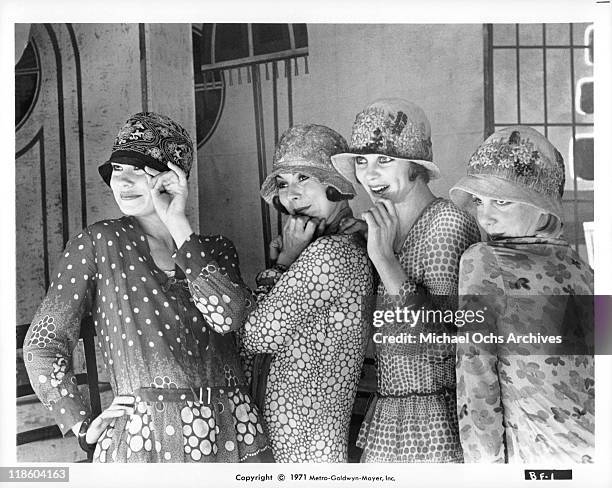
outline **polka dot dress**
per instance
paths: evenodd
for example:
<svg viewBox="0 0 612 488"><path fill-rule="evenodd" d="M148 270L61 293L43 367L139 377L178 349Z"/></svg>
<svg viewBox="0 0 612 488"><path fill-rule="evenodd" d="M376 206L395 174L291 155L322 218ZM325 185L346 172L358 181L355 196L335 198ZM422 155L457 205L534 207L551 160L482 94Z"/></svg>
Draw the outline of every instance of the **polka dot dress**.
<svg viewBox="0 0 612 488"><path fill-rule="evenodd" d="M378 386L377 395L370 404L356 444L364 449L361 462L463 462L463 456L459 439L456 407L455 372L455 349L450 345L433 345L417 341L416 344L375 343ZM401 288L399 296L390 297L381 281L378 290L378 309L387 309L407 305L415 294L426 294L430 306L444 310L456 306L459 264L462 253L472 244L480 240L477 224L471 216L444 199L435 199L425 210L413 226L397 256L408 278ZM387 324L376 331L385 335L414 334L443 331L444 325L432 323L411 324L398 322Z"/></svg>
<svg viewBox="0 0 612 488"><path fill-rule="evenodd" d="M205 237L191 235L175 255L176 273L166 273L157 267L152 259L146 237L135 218L124 217L93 224L69 242L55 269L47 295L36 314L24 343L24 357L32 385L41 400L54 414L63 434L89 414L76 386L71 356L78 339L81 319L88 313L92 314L98 340L114 393L118 395L133 395L136 399L134 414L114 421L99 439L94 458L97 462L234 462L257 459L259 455L270 455L259 412L246 392L246 384L232 331L240 327L245 317L250 295L240 278L236 253L232 243L221 236Z"/></svg>
<svg viewBox="0 0 612 488"><path fill-rule="evenodd" d="M269 373L265 397L264 415L268 428L275 460L279 462L346 462L349 423L357 385L360 376L369 330L362 314L362 298L373 293L372 269L363 246L352 236L333 235L320 238L307 247L286 273L282 274L268 294L260 299L248 318L243 333L243 346L254 353L274 353Z"/></svg>

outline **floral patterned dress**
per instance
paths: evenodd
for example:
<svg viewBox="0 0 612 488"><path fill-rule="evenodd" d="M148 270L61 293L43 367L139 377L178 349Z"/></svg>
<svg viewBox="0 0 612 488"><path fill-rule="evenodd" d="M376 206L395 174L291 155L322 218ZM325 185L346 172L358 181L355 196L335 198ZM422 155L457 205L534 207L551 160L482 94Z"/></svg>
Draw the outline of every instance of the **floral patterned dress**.
<svg viewBox="0 0 612 488"><path fill-rule="evenodd" d="M360 430L357 445L363 449L361 462L462 462L461 446L459 440L455 399L455 350L452 344L440 345L417 341L413 344L375 341L377 378L377 393L371 402ZM377 310L384 310L411 305L420 296L419 306L437 309L455 308L460 258L466 248L481 239L475 220L448 200L437 198L426 208L411 229L397 256L408 278L401 287L399 296L390 296L382 283L379 284ZM376 331L386 337L412 333L418 337L421 332L441 332L445 325L434 323L391 322Z"/></svg>
<svg viewBox="0 0 612 488"><path fill-rule="evenodd" d="M367 256L363 240L357 235L324 235L309 245L285 273L268 270L263 274L274 282L268 293L261 297L247 319L242 335L244 348L253 353L273 353L265 394L263 414L268 428L275 462L348 462L348 432L351 414L369 335L367 315L364 311L368 297L373 294L373 270Z"/></svg>
<svg viewBox="0 0 612 488"><path fill-rule="evenodd" d="M72 365L72 352L78 340L82 317L91 313L114 395L132 395L136 398L134 414L115 419L99 438L94 455L94 462L238 462L265 458L269 450L258 412L247 393L243 373L231 331L241 326L249 299L240 278L236 253L232 243L222 236L203 237L192 234L174 256L177 275L171 277L155 265L144 233L135 218L125 217L92 224L70 241L56 267L47 295L36 313L24 343L24 357L33 388L43 403L52 411L63 434L90 413L77 388ZM203 298L195 305L192 292Z"/></svg>
<svg viewBox="0 0 612 488"><path fill-rule="evenodd" d="M593 272L562 239L524 238L502 239L475 245L466 252L461 260L460 293L474 302L468 306L486 307L490 312L486 323L487 331L505 338L505 343L492 347L483 347L470 341L457 346L457 390L461 441L466 462L559 463L563 465L593 461L594 445L594 361L592 355L571 354L572 350L561 348L558 354L551 345L520 346L508 341L509 333L550 335L561 334L564 341L571 334L588 337L588 320L582 313L579 320L570 320L569 329L564 329L564 316L569 296L593 295Z"/></svg>

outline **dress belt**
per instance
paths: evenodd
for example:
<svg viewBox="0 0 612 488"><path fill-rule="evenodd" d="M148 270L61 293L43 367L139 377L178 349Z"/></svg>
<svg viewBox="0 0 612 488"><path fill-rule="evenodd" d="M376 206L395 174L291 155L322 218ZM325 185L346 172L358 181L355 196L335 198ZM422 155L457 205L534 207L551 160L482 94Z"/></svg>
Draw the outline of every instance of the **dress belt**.
<svg viewBox="0 0 612 488"><path fill-rule="evenodd" d="M248 385L238 385L231 387L226 386L210 387L180 388L165 388L143 387L136 389L134 393L136 396L136 401L169 402L178 402L191 401L210 404L212 393L222 394L226 392L236 392L240 391L244 393L248 393Z"/></svg>
<svg viewBox="0 0 612 488"><path fill-rule="evenodd" d="M408 392L404 394L392 395L387 395L376 392L376 396L380 398L400 398L421 397L425 397L442 395L446 393L454 391L456 389L444 386L432 392Z"/></svg>

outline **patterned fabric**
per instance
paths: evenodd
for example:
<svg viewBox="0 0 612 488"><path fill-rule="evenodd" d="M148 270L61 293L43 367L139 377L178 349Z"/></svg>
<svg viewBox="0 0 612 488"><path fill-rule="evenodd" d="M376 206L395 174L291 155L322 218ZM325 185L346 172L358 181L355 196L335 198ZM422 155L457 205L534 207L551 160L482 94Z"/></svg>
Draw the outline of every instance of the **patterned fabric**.
<svg viewBox="0 0 612 488"><path fill-rule="evenodd" d="M455 396L455 350L452 344L432 344L418 341L414 344L375 343L378 386L377 395L369 407L359 433L357 445L364 449L361 462L462 462L462 452L459 440ZM401 306L412 302L416 295L424 295L426 308L452 309L456 307L456 299L460 257L464 250L481 238L475 220L446 199L435 199L423 212L411 229L397 256L409 279L401 287L399 297L390 296L381 281L378 290L378 310L394 306ZM440 332L445 325L421 322L416 324L393 322L384 327L384 335L399 335L403 333Z"/></svg>
<svg viewBox="0 0 612 488"><path fill-rule="evenodd" d="M467 174L472 176L479 175L493 175L521 185L536 192L558 199L562 198L565 179L563 158L559 152L545 137L535 130L526 126L514 126L498 130L480 145L469 161Z"/></svg>
<svg viewBox="0 0 612 488"><path fill-rule="evenodd" d="M193 160L193 144L188 132L180 125L166 116L150 112L143 112L131 116L120 130L115 140L109 160L98 168L100 174L105 182L109 185L112 172L111 162L130 164L148 165L159 171L168 171L167 162L172 162L181 168L188 177Z"/></svg>
<svg viewBox="0 0 612 488"><path fill-rule="evenodd" d="M245 348L254 353L273 353L265 396L264 418L267 424L275 460L279 462L347 462L348 434L352 408L366 348L369 330L364 312L365 298L373 293L373 272L361 239L347 235L326 235L311 243L286 272L280 275L276 284L267 295L262 296L248 317L242 336Z"/></svg>
<svg viewBox="0 0 612 488"><path fill-rule="evenodd" d="M350 151L360 154L382 154L393 157L422 160L433 161L433 154L431 140L431 132L428 120L420 108L411 104L405 108L392 111L383 107L378 103L374 103L357 115L352 130Z"/></svg>
<svg viewBox="0 0 612 488"><path fill-rule="evenodd" d="M303 173L315 177L325 186L332 186L342 194L354 196L355 191L351 183L343 178L334 168L331 162L331 156L347 150L347 143L341 135L326 126L311 124L293 126L283 133L276 147L273 162L273 170L268 175L262 185L260 193L262 197L267 203L271 204L273 197L278 194L276 186L276 175L283 173Z"/></svg>
<svg viewBox="0 0 612 488"><path fill-rule="evenodd" d="M251 396L259 407L264 411L265 399L265 394L269 372L273 355L261 353L257 354L247 350L244 346L244 340L239 340L239 352L245 368L245 373L249 382L251 383ZM254 292L257 302L263 301L272 290L287 268L277 264L269 268L261 271L256 277L256 281L257 287ZM339 233L340 223L343 219L353 217L352 209L348 206L344 206L337 214L333 221L326 225L323 236L329 236ZM355 233L353 236L354 241L361 246L365 247L366 243L361 234ZM239 337L242 338L243 329L238 332Z"/></svg>
<svg viewBox="0 0 612 488"><path fill-rule="evenodd" d="M594 357L585 355L529 354L535 351L511 349L506 345L486 349L477 344L467 343L457 345L457 395L461 441L466 462L502 462L532 464L555 462L561 465L592 462L594 451ZM482 302L477 304L478 308L486 306L492 314L488 327L495 335L525 325L528 333L543 328L553 335L560 332L559 310L565 310L565 303L546 308L533 295L593 295L593 272L562 239L510 238L473 245L461 259L460 291L462 295L477 295Z"/></svg>
<svg viewBox="0 0 612 488"><path fill-rule="evenodd" d="M98 441L94 457L95 462L234 462L256 459L266 454L268 447L257 409L241 388L245 381L232 333L221 335L241 326L249 300L240 279L236 252L231 242L221 236L203 237L192 234L173 258L187 279L170 278L154 264L145 234L133 217L94 223L70 241L57 265L47 294L35 316L24 343L24 358L33 388L45 406L51 410L63 434L88 415L88 410L77 388L72 363L72 352L78 340L81 319L91 312L114 394L136 396L135 414L115 420ZM193 391L193 395L178 399L169 391L178 389ZM153 399L141 392L155 388L159 395ZM205 389L211 388L210 402ZM199 295L195 305L192 293Z"/></svg>

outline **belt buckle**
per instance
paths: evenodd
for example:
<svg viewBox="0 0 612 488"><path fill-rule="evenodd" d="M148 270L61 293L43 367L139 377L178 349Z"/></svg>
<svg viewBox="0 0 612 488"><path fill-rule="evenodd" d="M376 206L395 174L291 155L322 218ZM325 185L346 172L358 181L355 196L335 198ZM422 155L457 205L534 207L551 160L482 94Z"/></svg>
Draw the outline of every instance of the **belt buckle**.
<svg viewBox="0 0 612 488"><path fill-rule="evenodd" d="M211 402L211 391L212 391L210 387L206 387L205 389L207 392L207 404L210 404ZM202 403L203 403L203 392L204 388L200 387L199 390L199 402Z"/></svg>

